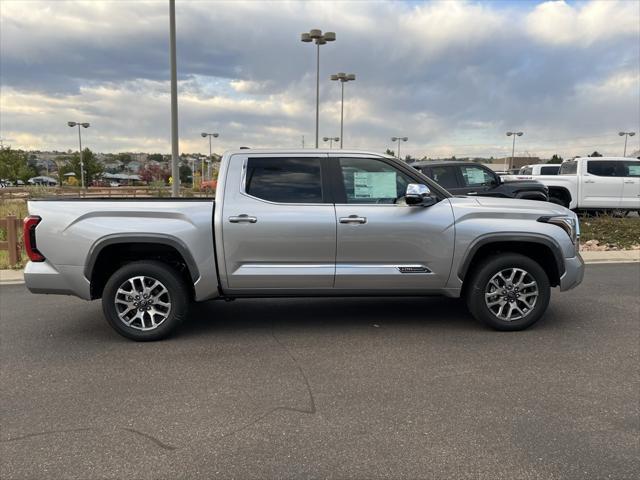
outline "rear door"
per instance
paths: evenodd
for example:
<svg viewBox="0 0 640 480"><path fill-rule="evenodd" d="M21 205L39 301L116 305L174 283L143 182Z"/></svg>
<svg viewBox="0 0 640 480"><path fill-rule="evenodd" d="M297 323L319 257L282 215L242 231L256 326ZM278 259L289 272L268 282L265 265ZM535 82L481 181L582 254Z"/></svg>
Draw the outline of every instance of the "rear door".
<svg viewBox="0 0 640 480"><path fill-rule="evenodd" d="M582 201L580 205L581 208L620 208L623 190L622 164L619 161L590 159L586 161L586 171L582 177Z"/></svg>
<svg viewBox="0 0 640 480"><path fill-rule="evenodd" d="M406 293L413 292L419 293L444 287L449 275L454 245L454 220L450 202L446 198L429 207L409 206L402 200L408 183L424 183L410 168L404 169L388 159L353 155L342 157L337 153L331 157L336 187L337 244L335 290L369 293L402 290Z"/></svg>
<svg viewBox="0 0 640 480"><path fill-rule="evenodd" d="M336 229L335 210L326 179L327 155L307 154L293 156L249 154L245 156L233 155L226 180L222 219L226 288L231 293L253 293L308 289L333 288L336 247Z"/></svg>
<svg viewBox="0 0 640 480"><path fill-rule="evenodd" d="M621 208L630 209L636 209L640 210L640 160L626 160L619 162L622 164L623 186L623 191L621 203Z"/></svg>

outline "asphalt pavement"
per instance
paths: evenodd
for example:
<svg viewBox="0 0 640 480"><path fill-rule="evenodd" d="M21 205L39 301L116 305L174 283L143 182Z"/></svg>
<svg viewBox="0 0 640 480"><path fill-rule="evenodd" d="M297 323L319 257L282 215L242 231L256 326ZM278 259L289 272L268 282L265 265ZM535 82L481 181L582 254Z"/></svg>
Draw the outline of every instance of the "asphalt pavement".
<svg viewBox="0 0 640 480"><path fill-rule="evenodd" d="M1 378L0 478L54 478L144 478L311 478L636 479L640 477L640 264L588 265L584 284L569 293L554 292L546 317L526 332L494 332L473 321L460 301L442 298L290 299L211 302L197 306L177 337L157 343L136 343L121 338L104 322L99 301L90 303L67 297L30 295L22 284L0 286L0 344Z"/></svg>

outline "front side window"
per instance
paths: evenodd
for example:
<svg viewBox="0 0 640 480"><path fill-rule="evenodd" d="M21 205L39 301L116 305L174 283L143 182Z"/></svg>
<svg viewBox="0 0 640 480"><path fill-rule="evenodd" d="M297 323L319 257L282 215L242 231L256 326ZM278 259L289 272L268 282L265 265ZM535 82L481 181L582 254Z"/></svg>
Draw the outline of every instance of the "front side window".
<svg viewBox="0 0 640 480"><path fill-rule="evenodd" d="M640 177L640 160L636 161L624 161L620 162L623 167L623 176L628 177Z"/></svg>
<svg viewBox="0 0 640 480"><path fill-rule="evenodd" d="M247 164L245 191L250 195L267 201L283 203L322 203L323 199L320 158L249 158Z"/></svg>
<svg viewBox="0 0 640 480"><path fill-rule="evenodd" d="M621 162L613 161L601 161L589 160L587 163L587 171L589 174L604 177L610 177L623 176L620 171L622 168Z"/></svg>
<svg viewBox="0 0 640 480"><path fill-rule="evenodd" d="M394 167L380 160L367 158L340 158L339 163L345 190L347 203L364 204L394 204L397 200L405 195L408 184L416 182Z"/></svg>
<svg viewBox="0 0 640 480"><path fill-rule="evenodd" d="M532 167L522 167L520 171L520 174L523 175L532 175L533 171Z"/></svg>
<svg viewBox="0 0 640 480"><path fill-rule="evenodd" d="M576 174L577 172L577 162L575 161L567 161L563 163L562 164L559 171L560 176L561 175L570 174Z"/></svg>
<svg viewBox="0 0 640 480"><path fill-rule="evenodd" d="M471 187L484 186L491 185L494 180L493 174L480 167L476 166L461 166L461 171L465 186Z"/></svg>

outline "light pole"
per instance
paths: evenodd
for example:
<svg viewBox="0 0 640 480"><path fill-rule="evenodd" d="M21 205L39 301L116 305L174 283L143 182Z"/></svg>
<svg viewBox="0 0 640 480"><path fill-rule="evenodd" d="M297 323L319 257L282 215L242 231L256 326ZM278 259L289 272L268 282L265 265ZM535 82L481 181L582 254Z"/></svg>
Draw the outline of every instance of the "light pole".
<svg viewBox="0 0 640 480"><path fill-rule="evenodd" d="M513 168L514 155L515 149L515 144L516 136L522 136L524 132L513 132L509 131L505 133L508 136L513 136L512 149L512 153L509 168L509 170Z"/></svg>
<svg viewBox="0 0 640 480"><path fill-rule="evenodd" d="M344 137L343 128L343 124L344 102L344 84L349 81L354 81L356 78L355 74L348 74L342 72L329 76L332 81L341 81L341 111L340 134L340 149L344 148L343 147L343 135Z"/></svg>
<svg viewBox="0 0 640 480"><path fill-rule="evenodd" d="M208 137L209 139L209 162L211 166L212 158L212 138L217 138L219 137L219 133L210 133L202 132L201 135L204 138ZM203 179L204 181L205 174L204 165L204 161L202 167L202 173Z"/></svg>
<svg viewBox="0 0 640 480"><path fill-rule="evenodd" d="M178 197L180 184L179 177L179 147L178 124L177 80L176 38L175 7L175 0L169 0L170 20L170 57L171 79L170 85L171 97L171 135L172 157L171 167L172 177L172 197Z"/></svg>
<svg viewBox="0 0 640 480"><path fill-rule="evenodd" d="M392 142L396 142L396 140L398 144L397 151L397 158L400 159L401 159L400 152L400 143L401 141L406 142L408 141L408 137L392 137L391 140Z"/></svg>
<svg viewBox="0 0 640 480"><path fill-rule="evenodd" d="M623 156L626 157L627 141L628 137L631 136L631 137L635 135L635 132L621 132L623 131L619 132L619 136L624 136L625 138L624 148L624 152Z"/></svg>
<svg viewBox="0 0 640 480"><path fill-rule="evenodd" d="M320 46L336 40L336 36L335 32L325 32L323 35L321 29L313 29L306 33L301 33L301 41L307 43L315 41L317 48L317 64L316 99L316 114L315 137L315 148L319 148L319 84L320 78L319 74L320 64Z"/></svg>
<svg viewBox="0 0 640 480"><path fill-rule="evenodd" d="M90 123L86 122L79 122L69 121L68 124L69 127L78 127L79 150L81 173L81 187L85 189L85 180L83 158L82 144L81 139L81 127L86 128L90 127Z"/></svg>
<svg viewBox="0 0 640 480"><path fill-rule="evenodd" d="M334 141L337 142L341 140L341 137L323 137L323 141L325 142L329 141L330 143L330 149L332 149L332 145Z"/></svg>

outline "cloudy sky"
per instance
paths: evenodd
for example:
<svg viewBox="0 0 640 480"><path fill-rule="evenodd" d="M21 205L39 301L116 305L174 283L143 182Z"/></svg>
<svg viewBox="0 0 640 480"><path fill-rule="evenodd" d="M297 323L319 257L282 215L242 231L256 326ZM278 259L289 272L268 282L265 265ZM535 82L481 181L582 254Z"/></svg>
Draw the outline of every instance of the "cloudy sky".
<svg viewBox="0 0 640 480"><path fill-rule="evenodd" d="M512 147L504 131L514 129L526 132L518 141L516 153L545 156L585 154L595 150L621 156L623 143L617 131L640 130L640 2L620 0L574 2L490 1L408 1L298 2L270 1L177 1L180 152L207 152L208 144L198 135L203 130L220 132L214 151L246 146L287 147L313 144L315 107L315 46L300 42L300 33L313 28L336 32L337 41L321 47L321 137L339 135L340 87L328 75L342 71L357 74L357 80L345 86L345 146L382 151L391 145L390 136L409 136L402 152L418 156L504 156ZM169 41L168 1L47 2L3 0L0 4L0 137L16 148L65 150L76 146L75 132L65 125L68 120L90 121L92 127L83 131L84 144L98 152L131 151L170 152ZM628 149L639 149L639 136L635 136Z"/></svg>

